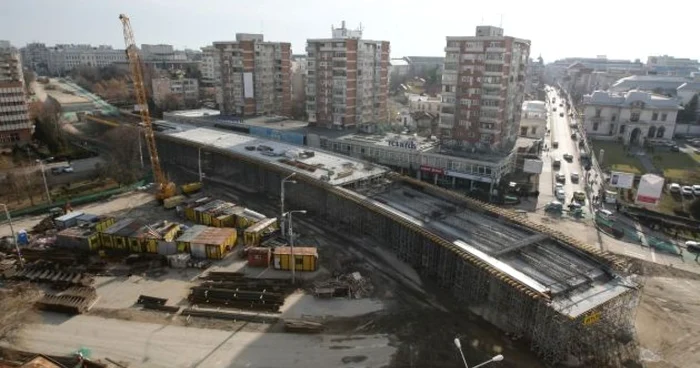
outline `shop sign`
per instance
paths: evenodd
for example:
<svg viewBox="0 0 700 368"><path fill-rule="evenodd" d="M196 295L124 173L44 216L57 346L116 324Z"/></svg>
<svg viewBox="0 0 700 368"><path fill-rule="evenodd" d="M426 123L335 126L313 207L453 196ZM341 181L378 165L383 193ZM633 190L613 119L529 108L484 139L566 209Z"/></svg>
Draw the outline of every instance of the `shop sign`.
<svg viewBox="0 0 700 368"><path fill-rule="evenodd" d="M418 148L415 141L404 141L392 140L388 140L387 142L390 147L395 147L408 149L413 150L417 150Z"/></svg>
<svg viewBox="0 0 700 368"><path fill-rule="evenodd" d="M445 170L424 165L420 165L420 170L426 172L436 174L444 175L445 171Z"/></svg>

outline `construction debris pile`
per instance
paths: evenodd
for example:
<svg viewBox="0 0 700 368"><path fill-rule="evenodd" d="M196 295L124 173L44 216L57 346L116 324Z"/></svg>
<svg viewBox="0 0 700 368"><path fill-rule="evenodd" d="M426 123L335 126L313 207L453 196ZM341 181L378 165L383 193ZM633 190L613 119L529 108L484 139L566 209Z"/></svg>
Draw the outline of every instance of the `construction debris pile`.
<svg viewBox="0 0 700 368"><path fill-rule="evenodd" d="M36 304L40 309L57 312L71 314L80 314L86 312L90 308L97 297L96 291L94 287L71 287L56 294L45 294Z"/></svg>
<svg viewBox="0 0 700 368"><path fill-rule="evenodd" d="M159 298L145 295L140 295L136 303L142 305L146 309L150 309L163 311L171 313L177 313L181 307L175 306L167 306L166 304L168 299L163 298Z"/></svg>
<svg viewBox="0 0 700 368"><path fill-rule="evenodd" d="M9 270L5 271L5 275L8 279L15 280L24 280L34 282L42 282L51 283L55 285L72 286L89 286L93 284L94 280L93 276L76 269L68 267L62 267L58 264L54 262L45 260L38 260L24 266L25 268L16 272Z"/></svg>
<svg viewBox="0 0 700 368"><path fill-rule="evenodd" d="M345 274L332 279L316 282L313 286L313 292L315 296L324 298L341 297L345 297L358 299L368 297L370 296L374 289L371 281L362 276L359 272L352 272L354 273Z"/></svg>
<svg viewBox="0 0 700 368"><path fill-rule="evenodd" d="M278 312L285 299L294 289L288 280L246 278L243 273L233 272L213 272L203 277L206 281L200 285L191 288L189 300L192 304L200 305L204 304L259 311Z"/></svg>

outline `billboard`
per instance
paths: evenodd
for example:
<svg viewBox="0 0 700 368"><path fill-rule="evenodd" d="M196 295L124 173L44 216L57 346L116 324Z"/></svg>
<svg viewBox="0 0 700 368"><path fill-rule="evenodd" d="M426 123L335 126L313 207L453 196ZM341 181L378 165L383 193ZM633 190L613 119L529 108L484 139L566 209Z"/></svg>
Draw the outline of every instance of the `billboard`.
<svg viewBox="0 0 700 368"><path fill-rule="evenodd" d="M629 189L633 186L634 178L635 174L620 172L616 172L612 171L610 179L610 185L613 187Z"/></svg>
<svg viewBox="0 0 700 368"><path fill-rule="evenodd" d="M243 74L244 90L244 98L254 98L253 72L247 72Z"/></svg>
<svg viewBox="0 0 700 368"><path fill-rule="evenodd" d="M656 205L661 197L664 184L664 178L653 174L647 174L642 176L637 190L636 203L646 205Z"/></svg>
<svg viewBox="0 0 700 368"><path fill-rule="evenodd" d="M525 173L529 173L538 174L542 173L543 165L543 161L538 159L525 159L524 161L523 170Z"/></svg>

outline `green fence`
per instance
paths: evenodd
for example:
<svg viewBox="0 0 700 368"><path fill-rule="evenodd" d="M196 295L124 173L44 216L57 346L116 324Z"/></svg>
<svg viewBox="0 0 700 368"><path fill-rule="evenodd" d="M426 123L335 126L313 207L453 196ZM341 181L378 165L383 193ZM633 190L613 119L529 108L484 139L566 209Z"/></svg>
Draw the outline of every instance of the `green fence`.
<svg viewBox="0 0 700 368"><path fill-rule="evenodd" d="M638 232L635 228L620 222L610 220L598 215L597 214L595 220L597 224L610 228L614 227L623 231L624 231L624 237L633 241L641 244L641 240ZM659 251L676 255L681 253L675 244L642 232L644 235L648 245L649 246Z"/></svg>
<svg viewBox="0 0 700 368"><path fill-rule="evenodd" d="M63 207L68 201L73 205L79 205L97 201L116 195L131 191L140 186L143 186L148 180L144 179L130 185L106 190L92 194L59 200L54 202L16 210L11 212L12 218L29 215L35 215L48 212L51 208L58 207ZM4 213L0 213L0 221L6 220Z"/></svg>

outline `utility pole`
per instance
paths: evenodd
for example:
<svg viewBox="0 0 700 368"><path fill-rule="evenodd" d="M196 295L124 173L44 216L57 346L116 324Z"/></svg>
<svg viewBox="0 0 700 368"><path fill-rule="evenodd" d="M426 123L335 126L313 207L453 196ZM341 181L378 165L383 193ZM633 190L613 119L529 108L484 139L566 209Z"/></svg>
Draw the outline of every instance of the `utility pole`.
<svg viewBox="0 0 700 368"><path fill-rule="evenodd" d="M20 262L20 267L23 269L24 265L20 249L19 249L15 232L14 232L12 220L10 213L6 204L0 203L0 207L1 205L3 207L8 221L12 236L12 240L16 250L19 262Z"/></svg>

